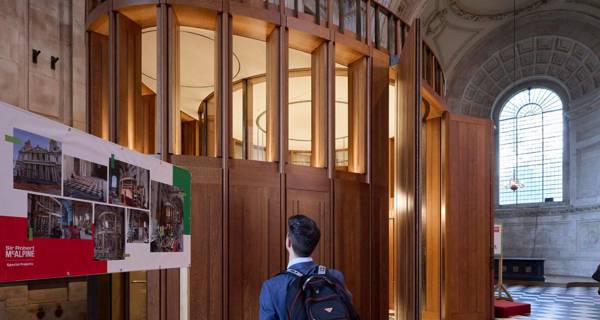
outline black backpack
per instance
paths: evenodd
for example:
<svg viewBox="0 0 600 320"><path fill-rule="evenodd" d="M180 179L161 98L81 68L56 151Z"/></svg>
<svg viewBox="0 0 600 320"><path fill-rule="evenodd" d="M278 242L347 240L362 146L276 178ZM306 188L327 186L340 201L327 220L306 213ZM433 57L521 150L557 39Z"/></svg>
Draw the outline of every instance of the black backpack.
<svg viewBox="0 0 600 320"><path fill-rule="evenodd" d="M288 285L286 299L287 320L360 320L352 305L350 296L343 284L339 282L336 278L330 275L327 269L323 266L318 266L306 274L304 274L294 269L289 269L283 272L297 277Z"/></svg>

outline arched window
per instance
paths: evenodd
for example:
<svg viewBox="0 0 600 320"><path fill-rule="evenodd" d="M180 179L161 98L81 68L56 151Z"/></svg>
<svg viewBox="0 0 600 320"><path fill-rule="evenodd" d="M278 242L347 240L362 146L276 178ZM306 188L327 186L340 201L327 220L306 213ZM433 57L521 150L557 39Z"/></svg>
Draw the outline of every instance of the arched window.
<svg viewBox="0 0 600 320"><path fill-rule="evenodd" d="M528 88L513 95L502 107L499 118L499 205L507 205L546 202L558 202L563 200L563 106L560 97L554 92L546 88Z"/></svg>

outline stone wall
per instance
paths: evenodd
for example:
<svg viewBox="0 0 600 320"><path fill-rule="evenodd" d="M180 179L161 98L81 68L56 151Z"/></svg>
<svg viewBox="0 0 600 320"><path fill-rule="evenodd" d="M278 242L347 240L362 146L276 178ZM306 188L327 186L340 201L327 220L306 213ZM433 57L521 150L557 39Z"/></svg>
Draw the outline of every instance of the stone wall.
<svg viewBox="0 0 600 320"><path fill-rule="evenodd" d="M42 115L74 127L85 130L86 120L86 84L85 13L85 1L57 0L0 1L0 61L0 100ZM37 63L33 63L32 50L38 50ZM58 57L54 70L51 67L51 57Z"/></svg>
<svg viewBox="0 0 600 320"><path fill-rule="evenodd" d="M86 127L86 58L85 35L85 1L79 0L0 0L0 100L85 131ZM87 305L87 285L84 280L63 285L38 286L37 282L15 285L0 285L0 320L22 320L37 319L36 314L41 307L45 313L44 319L86 319ZM40 50L37 63L32 63L32 49ZM59 304L64 311L60 318L53 315ZM51 55L59 58L53 71L50 63Z"/></svg>
<svg viewBox="0 0 600 320"><path fill-rule="evenodd" d="M0 286L0 319L9 319L28 320L39 319L37 313L42 311L44 315L43 319L79 320L87 318L87 285L85 281L78 281L66 283L62 286L40 289L31 288L25 284L9 286Z"/></svg>
<svg viewBox="0 0 600 320"><path fill-rule="evenodd" d="M506 257L541 257L546 259L546 274L590 277L600 262L600 94L593 94L573 105L568 114L569 150L568 157L569 171L567 175L568 201L562 205L540 205L527 208L511 209L496 209L495 221L504 225L504 252Z"/></svg>

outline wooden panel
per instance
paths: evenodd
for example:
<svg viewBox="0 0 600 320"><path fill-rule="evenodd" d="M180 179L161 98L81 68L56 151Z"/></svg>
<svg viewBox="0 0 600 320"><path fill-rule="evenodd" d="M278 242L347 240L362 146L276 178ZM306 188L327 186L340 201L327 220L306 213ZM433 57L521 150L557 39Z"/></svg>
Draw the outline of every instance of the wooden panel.
<svg viewBox="0 0 600 320"><path fill-rule="evenodd" d="M423 203L424 257L424 284L423 319L440 319L441 313L441 142L441 118L437 118L426 121L423 128L425 141L423 154L424 170L424 194Z"/></svg>
<svg viewBox="0 0 600 320"><path fill-rule="evenodd" d="M276 26L268 22L263 20L259 20L243 16L235 16L233 20L233 34L236 35L250 38L262 41L267 41L268 36L269 36Z"/></svg>
<svg viewBox="0 0 600 320"><path fill-rule="evenodd" d="M397 238L395 235L396 231L395 222L395 218L391 217L388 220L388 239L389 257L388 262L389 260L388 270L395 270L396 266L397 246L396 240ZM389 310L395 310L396 306L394 305L396 292L394 289L396 286L396 274L390 271L389 276L389 283L390 283L388 292L389 298Z"/></svg>
<svg viewBox="0 0 600 320"><path fill-rule="evenodd" d="M180 320L180 269L176 268L172 268L174 269L161 270L165 277L166 283L164 290L166 296L165 303L166 301L166 306L165 310L166 314L165 320Z"/></svg>
<svg viewBox="0 0 600 320"><path fill-rule="evenodd" d="M135 149L143 153L149 154L153 154L155 150L155 144L154 137L155 139L156 103L156 95L151 92L148 94L142 95L141 100L140 109L136 111L135 122Z"/></svg>
<svg viewBox="0 0 600 320"><path fill-rule="evenodd" d="M336 231L334 235L334 267L344 273L346 284L353 295L353 303L360 316L366 319L377 319L370 314L371 292L378 289L372 287L370 281L370 260L376 257L376 252L370 251L370 235L369 184L340 178L334 180L334 227Z"/></svg>
<svg viewBox="0 0 600 320"><path fill-rule="evenodd" d="M191 230L192 244L190 275L190 319L209 320L222 318L222 296L223 276L222 269L223 245L222 184L222 170L220 166L220 159L202 157L180 156L171 156L172 163L186 168L191 171L192 181L192 203L191 210L193 218L191 220Z"/></svg>
<svg viewBox="0 0 600 320"><path fill-rule="evenodd" d="M303 214L316 221L321 231L321 239L319 244L313 253L313 257L317 263L328 266L333 266L333 231L331 211L330 186L330 181L327 177L325 169L307 168L294 168L294 171L287 175L286 180L286 197L287 209L286 222L283 227L287 230L287 219L292 215L299 214Z"/></svg>
<svg viewBox="0 0 600 320"><path fill-rule="evenodd" d="M277 170L277 164L273 163L238 160L230 160L231 166L229 170L229 204L230 208L228 217L229 225L229 252L228 256L229 266L228 282L229 286L229 319L256 319L258 314L258 297L262 283L282 270L281 259L283 244L282 240L284 235L281 229L280 202L280 179Z"/></svg>
<svg viewBox="0 0 600 320"><path fill-rule="evenodd" d="M318 48L322 44L323 40L317 36L294 29L290 27L288 30L288 38L289 48L299 50L305 52L311 52ZM287 19L293 19L292 17Z"/></svg>
<svg viewBox="0 0 600 320"><path fill-rule="evenodd" d="M388 244L389 190L389 173L388 169L389 151L389 57L385 55L374 55L372 59L372 72L371 101L369 113L369 138L370 152L368 161L369 167L368 172L371 184L370 193L371 200L370 231L372 236L370 249L372 253L371 264L371 284L372 288L371 301L371 311L369 319L382 319L388 316L388 290L389 282L387 269L389 264L388 255L389 251Z"/></svg>
<svg viewBox="0 0 600 320"><path fill-rule="evenodd" d="M157 5L158 1L153 1L151 0L143 2L154 2L157 4L132 5L128 2L132 0L114 0L113 5L113 9L117 10L123 15L137 24L144 28L156 26L157 22Z"/></svg>
<svg viewBox="0 0 600 320"><path fill-rule="evenodd" d="M107 140L109 139L109 57L108 53L109 41L108 37L94 32L88 32L89 47L88 51L89 67L88 77L89 85L88 105L89 123L89 132L92 134Z"/></svg>
<svg viewBox="0 0 600 320"><path fill-rule="evenodd" d="M180 24L184 26L193 27L211 30L214 30L216 26L216 14L214 11L188 5L178 5L182 1L172 0L176 3L173 7L175 13ZM219 1L207 1L210 5L215 6L215 10L219 9L220 5ZM194 4L198 4L199 1L193 0Z"/></svg>
<svg viewBox="0 0 600 320"><path fill-rule="evenodd" d="M348 163L348 171L356 173L366 173L366 151L367 145L366 140L367 136L366 132L367 128L367 58L364 57L349 65L348 70ZM381 103L385 99L377 99L380 104L376 108L383 108ZM376 94L384 94L378 90ZM381 138L377 135L377 139Z"/></svg>
<svg viewBox="0 0 600 320"><path fill-rule="evenodd" d="M116 107L117 111L117 143L132 149L138 150L140 140L135 141L136 127L137 122L135 112L142 109L141 92L141 27L123 15L118 14L116 19L117 39L116 47L117 53L116 65L117 75L116 83L117 89L117 103Z"/></svg>
<svg viewBox="0 0 600 320"><path fill-rule="evenodd" d="M182 138L181 153L185 155L199 155L199 121L195 120L181 122L183 123L181 124L182 132Z"/></svg>
<svg viewBox="0 0 600 320"><path fill-rule="evenodd" d="M280 80L282 76L280 71L282 51L280 47L281 28L277 28L267 37L266 46L267 57L266 58L266 94L267 104L266 108L267 112L266 116L267 120L266 153L266 160L270 162L278 161L279 157L279 146L278 142L279 132L279 120L281 100L280 94Z"/></svg>
<svg viewBox="0 0 600 320"><path fill-rule="evenodd" d="M444 252L444 308L446 319L490 319L492 315L492 220L492 191L491 170L493 149L492 120L481 119L455 115L448 115L445 122L447 156L446 177L446 206L445 215L442 219L445 236L443 240Z"/></svg>
<svg viewBox="0 0 600 320"><path fill-rule="evenodd" d="M169 153L176 154L181 154L181 132L180 89L181 89L180 82L180 30L179 23L172 7L167 5L166 16L167 24L160 23L158 27L159 37L161 37L161 29L166 26L166 30L162 34L166 33L167 59L166 77L168 81L168 89L167 96L169 97L168 104L169 148ZM161 10L161 17L164 13Z"/></svg>
<svg viewBox="0 0 600 320"><path fill-rule="evenodd" d="M327 44L323 43L316 49L312 52L311 59L311 112L312 120L311 125L312 129L311 140L311 166L321 168L326 167L327 155L327 67Z"/></svg>
<svg viewBox="0 0 600 320"><path fill-rule="evenodd" d="M419 20L415 20L400 58L397 87L398 91L398 111L397 115L396 148L397 170L395 183L397 190L396 210L398 239L398 270L396 270L398 286L397 291L397 319L416 319L419 311L418 302L420 293L417 269L418 263L417 253L418 221L420 202L418 198L417 150L418 129L417 125L420 121L420 95L419 91L420 79L419 53L421 46L420 42Z"/></svg>

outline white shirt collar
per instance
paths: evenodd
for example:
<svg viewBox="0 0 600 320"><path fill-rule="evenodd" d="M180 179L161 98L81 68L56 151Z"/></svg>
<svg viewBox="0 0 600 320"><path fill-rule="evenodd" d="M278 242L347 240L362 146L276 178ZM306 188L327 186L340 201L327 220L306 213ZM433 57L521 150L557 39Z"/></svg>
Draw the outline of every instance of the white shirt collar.
<svg viewBox="0 0 600 320"><path fill-rule="evenodd" d="M314 260L310 257L298 257L289 261L289 262L287 266L288 269L292 266L296 264L308 262L312 262Z"/></svg>

